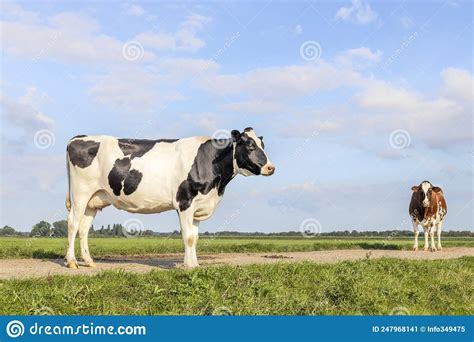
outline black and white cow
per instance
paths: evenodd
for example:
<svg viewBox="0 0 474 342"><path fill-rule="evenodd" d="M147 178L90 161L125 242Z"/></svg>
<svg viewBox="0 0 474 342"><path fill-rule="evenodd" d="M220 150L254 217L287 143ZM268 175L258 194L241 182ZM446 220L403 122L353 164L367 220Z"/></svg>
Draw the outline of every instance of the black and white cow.
<svg viewBox="0 0 474 342"><path fill-rule="evenodd" d="M264 151L263 137L258 137L250 126L242 132L233 129L230 139L214 139L207 137L193 137L173 140L169 139L155 140L119 139L109 136L78 136L70 140L67 149L67 161L69 188L66 200L66 206L69 211L68 220L68 250L66 256L67 268L78 268L74 250L75 237L79 232L81 255L87 266L95 266L89 252L88 241L88 232L97 211L110 205L132 213L158 213L174 209L178 212L185 249L184 265L189 268L198 266L196 251L199 222L208 218L213 214L224 193L225 187L237 174L270 176L276 170Z"/></svg>

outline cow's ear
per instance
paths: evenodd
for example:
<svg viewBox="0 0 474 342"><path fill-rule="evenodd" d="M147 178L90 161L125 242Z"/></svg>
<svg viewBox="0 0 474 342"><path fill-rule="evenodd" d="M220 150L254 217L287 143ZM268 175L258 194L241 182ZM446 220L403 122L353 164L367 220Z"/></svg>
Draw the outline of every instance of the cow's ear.
<svg viewBox="0 0 474 342"><path fill-rule="evenodd" d="M241 139L241 133L237 130L232 130L231 132L232 140L235 142L239 142Z"/></svg>
<svg viewBox="0 0 474 342"><path fill-rule="evenodd" d="M440 187L434 186L433 188L432 186L432 191L437 192L435 193L439 193L441 192L442 194L442 189Z"/></svg>
<svg viewBox="0 0 474 342"><path fill-rule="evenodd" d="M418 191L419 187L420 186L413 186L412 185L411 190L414 192Z"/></svg>
<svg viewBox="0 0 474 342"><path fill-rule="evenodd" d="M262 141L263 141L263 136L259 136L258 138Z"/></svg>

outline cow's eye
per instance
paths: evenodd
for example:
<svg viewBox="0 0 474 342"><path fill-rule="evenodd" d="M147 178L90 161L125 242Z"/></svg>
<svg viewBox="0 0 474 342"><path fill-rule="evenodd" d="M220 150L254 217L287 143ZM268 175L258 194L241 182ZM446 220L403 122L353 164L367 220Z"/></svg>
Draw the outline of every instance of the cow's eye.
<svg viewBox="0 0 474 342"><path fill-rule="evenodd" d="M255 150L256 146L255 143L251 142L249 142L247 146L249 151L251 151Z"/></svg>

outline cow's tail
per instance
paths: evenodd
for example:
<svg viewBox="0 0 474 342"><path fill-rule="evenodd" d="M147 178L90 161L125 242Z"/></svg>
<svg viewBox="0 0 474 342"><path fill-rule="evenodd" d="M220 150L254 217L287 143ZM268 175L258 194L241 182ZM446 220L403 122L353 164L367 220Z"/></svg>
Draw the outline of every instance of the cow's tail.
<svg viewBox="0 0 474 342"><path fill-rule="evenodd" d="M71 201L70 192L71 187L70 176L70 168L68 156L68 151L69 145L66 151L66 161L67 171L68 185L66 198L65 203L67 210L70 211L71 207Z"/></svg>

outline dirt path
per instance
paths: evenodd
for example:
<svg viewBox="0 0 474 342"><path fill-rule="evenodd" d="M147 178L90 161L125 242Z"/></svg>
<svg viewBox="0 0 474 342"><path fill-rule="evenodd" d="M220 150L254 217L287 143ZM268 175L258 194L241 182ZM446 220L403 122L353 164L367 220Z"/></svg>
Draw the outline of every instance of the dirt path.
<svg viewBox="0 0 474 342"><path fill-rule="evenodd" d="M434 253L421 251L369 250L356 249L352 250L336 250L305 252L273 253L233 253L206 255L199 255L200 264L204 266L215 265L237 265L260 264L282 262L307 261L326 263L333 263L346 260L352 260L365 259L366 257L375 258L387 257L422 260L449 259L465 256L474 256L474 248L459 247L455 248L447 248L442 251ZM135 272L147 272L152 270L182 267L183 254L170 254L168 255L158 255L130 257L119 256L112 258L96 260L97 268L84 267L74 270L67 269L64 265L64 261L60 259L0 259L0 279L39 277L61 274L68 275L93 275L103 270L118 269Z"/></svg>

